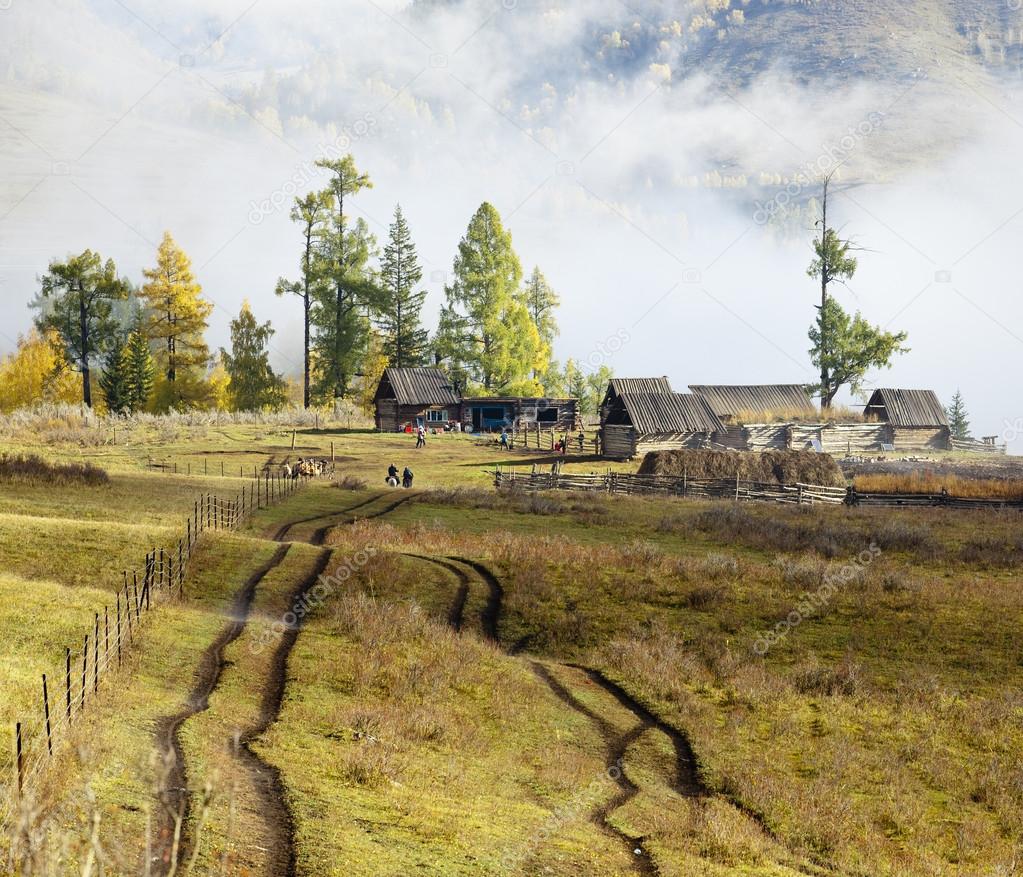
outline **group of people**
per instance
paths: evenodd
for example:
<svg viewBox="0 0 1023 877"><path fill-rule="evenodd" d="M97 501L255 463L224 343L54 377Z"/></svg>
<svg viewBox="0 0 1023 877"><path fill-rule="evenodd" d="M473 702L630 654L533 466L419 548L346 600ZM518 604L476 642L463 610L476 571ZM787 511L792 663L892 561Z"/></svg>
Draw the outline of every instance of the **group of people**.
<svg viewBox="0 0 1023 877"><path fill-rule="evenodd" d="M410 489L413 484L414 474L410 468L406 466L401 474L401 478L399 483L399 471L396 465L392 463L389 467L386 482L389 486L396 488L400 483L403 488Z"/></svg>
<svg viewBox="0 0 1023 877"><path fill-rule="evenodd" d="M569 439L567 434L555 442L554 447L554 451L563 455L567 454ZM500 447L503 449L510 449L510 438L507 429L503 429L500 435ZM584 449L585 443L585 436L584 432L580 431L577 437L578 446L581 453Z"/></svg>

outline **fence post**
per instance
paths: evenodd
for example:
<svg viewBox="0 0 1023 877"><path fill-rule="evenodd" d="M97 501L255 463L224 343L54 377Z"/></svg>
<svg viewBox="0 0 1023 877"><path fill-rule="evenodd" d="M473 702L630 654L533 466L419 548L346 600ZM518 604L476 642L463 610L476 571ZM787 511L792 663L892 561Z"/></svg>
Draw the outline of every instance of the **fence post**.
<svg viewBox="0 0 1023 877"><path fill-rule="evenodd" d="M110 630L109 621L109 606L104 606L104 649L106 665L109 667L110 656L109 641L109 634Z"/></svg>
<svg viewBox="0 0 1023 877"><path fill-rule="evenodd" d="M740 480L739 471L737 470L736 478L735 495L735 501L738 502L739 498L739 490Z"/></svg>
<svg viewBox="0 0 1023 877"><path fill-rule="evenodd" d="M204 458L204 475L208 475L208 458Z"/></svg>
<svg viewBox="0 0 1023 877"><path fill-rule="evenodd" d="M797 505L803 505L803 486L801 483L797 483Z"/></svg>
<svg viewBox="0 0 1023 877"><path fill-rule="evenodd" d="M99 672L98 668L99 648L98 644L99 638L99 615L97 611L95 614L95 623L93 644L94 652L93 670L94 694L98 694L98 677Z"/></svg>
<svg viewBox="0 0 1023 877"><path fill-rule="evenodd" d="M140 610L137 575L137 570L133 572L133 589L135 609L136 618L136 622L140 624ZM148 557L147 562L148 564Z"/></svg>
<svg viewBox="0 0 1023 877"><path fill-rule="evenodd" d="M23 795L23 766L22 727L20 722L17 722L15 728L15 739L14 743L15 753L15 765L17 793L19 798Z"/></svg>
<svg viewBox="0 0 1023 877"><path fill-rule="evenodd" d="M160 587L164 587L167 579L167 569L165 559L165 553L163 547L160 550ZM148 608L148 597L147 599L147 610Z"/></svg>
<svg viewBox="0 0 1023 877"><path fill-rule="evenodd" d="M83 654L82 677L80 707L80 711L84 709L86 694L87 670L89 637L87 633L84 639Z"/></svg>
<svg viewBox="0 0 1023 877"><path fill-rule="evenodd" d="M70 722L72 715L71 665L71 648L65 647L66 667L66 673L65 677L66 687L66 718Z"/></svg>
<svg viewBox="0 0 1023 877"><path fill-rule="evenodd" d="M178 561L179 593L183 587L184 579L184 565L183 554L184 556L183 545L179 539L178 550Z"/></svg>
<svg viewBox="0 0 1023 877"><path fill-rule="evenodd" d="M116 641L118 665L120 668L122 659L121 648L122 635L121 620L121 613L120 590L117 594L116 613Z"/></svg>
<svg viewBox="0 0 1023 877"><path fill-rule="evenodd" d="M42 679L45 727L47 739L48 754L52 758L53 750L48 691L47 676L43 672Z"/></svg>

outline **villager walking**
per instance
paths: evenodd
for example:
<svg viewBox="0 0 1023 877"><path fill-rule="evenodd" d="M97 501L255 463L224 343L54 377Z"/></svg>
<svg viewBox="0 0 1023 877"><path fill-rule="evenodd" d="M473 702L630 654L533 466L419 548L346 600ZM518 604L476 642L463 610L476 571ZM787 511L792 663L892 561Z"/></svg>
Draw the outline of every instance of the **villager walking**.
<svg viewBox="0 0 1023 877"><path fill-rule="evenodd" d="M421 424L417 431L417 438L416 449L421 448L426 446L426 436L425 429Z"/></svg>

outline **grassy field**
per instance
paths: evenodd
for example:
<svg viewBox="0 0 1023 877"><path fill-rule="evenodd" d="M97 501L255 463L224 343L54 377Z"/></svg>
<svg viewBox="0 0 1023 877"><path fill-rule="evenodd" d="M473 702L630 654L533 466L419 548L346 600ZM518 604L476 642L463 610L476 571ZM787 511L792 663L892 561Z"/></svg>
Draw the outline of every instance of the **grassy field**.
<svg viewBox="0 0 1023 877"><path fill-rule="evenodd" d="M447 874L1012 875L1023 852L1023 670L1020 513L779 507L570 494L500 496L488 486L494 465L549 465L536 450L507 453L467 436L436 436L418 453L407 436L263 425L149 425L133 430L51 424L9 434L6 450L99 465L110 473L109 484L90 486L11 480L0 495L1 723L32 719L42 672L58 673L63 657L149 547L178 536L199 492L233 493L290 457L334 455L348 490L324 480L257 514L238 532L206 535L190 569L185 597L155 609L132 652L61 747L7 840L28 873L80 873L91 858L110 874L165 874L176 857L179 873L353 875ZM382 478L389 462L416 471L415 491L389 491ZM607 471L604 461L569 458L570 471ZM5 786L13 774L10 749L0 757Z"/></svg>

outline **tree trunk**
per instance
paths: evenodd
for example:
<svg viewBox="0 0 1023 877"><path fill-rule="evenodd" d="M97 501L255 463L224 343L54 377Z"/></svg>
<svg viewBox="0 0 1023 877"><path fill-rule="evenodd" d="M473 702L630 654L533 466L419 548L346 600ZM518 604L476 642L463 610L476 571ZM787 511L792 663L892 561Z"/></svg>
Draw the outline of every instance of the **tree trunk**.
<svg viewBox="0 0 1023 877"><path fill-rule="evenodd" d="M304 408L308 410L311 406L311 357L310 353L311 337L310 320L311 306L310 295L307 282L306 292L304 298Z"/></svg>
<svg viewBox="0 0 1023 877"><path fill-rule="evenodd" d="M88 312L84 292L79 289L79 312L81 343L81 360L80 365L83 383L83 402L89 409L93 407L91 388L91 373L89 363L90 345L88 319Z"/></svg>
<svg viewBox="0 0 1023 877"><path fill-rule="evenodd" d="M338 200L338 273L336 293L335 334L335 356L334 371L335 379L334 396L335 402L343 397L343 380L341 363L342 359L342 311L344 295L343 278L345 260L344 245L344 218L343 214L344 192L344 182L342 177L340 182Z"/></svg>
<svg viewBox="0 0 1023 877"><path fill-rule="evenodd" d="M828 187L830 176L824 179L822 213L821 266L821 313L820 322L821 344L821 409L822 413L826 412L830 407L834 394L831 390L830 374L826 365L826 358L829 340L827 335L826 318L827 290L829 275L826 252L827 230L827 209Z"/></svg>

